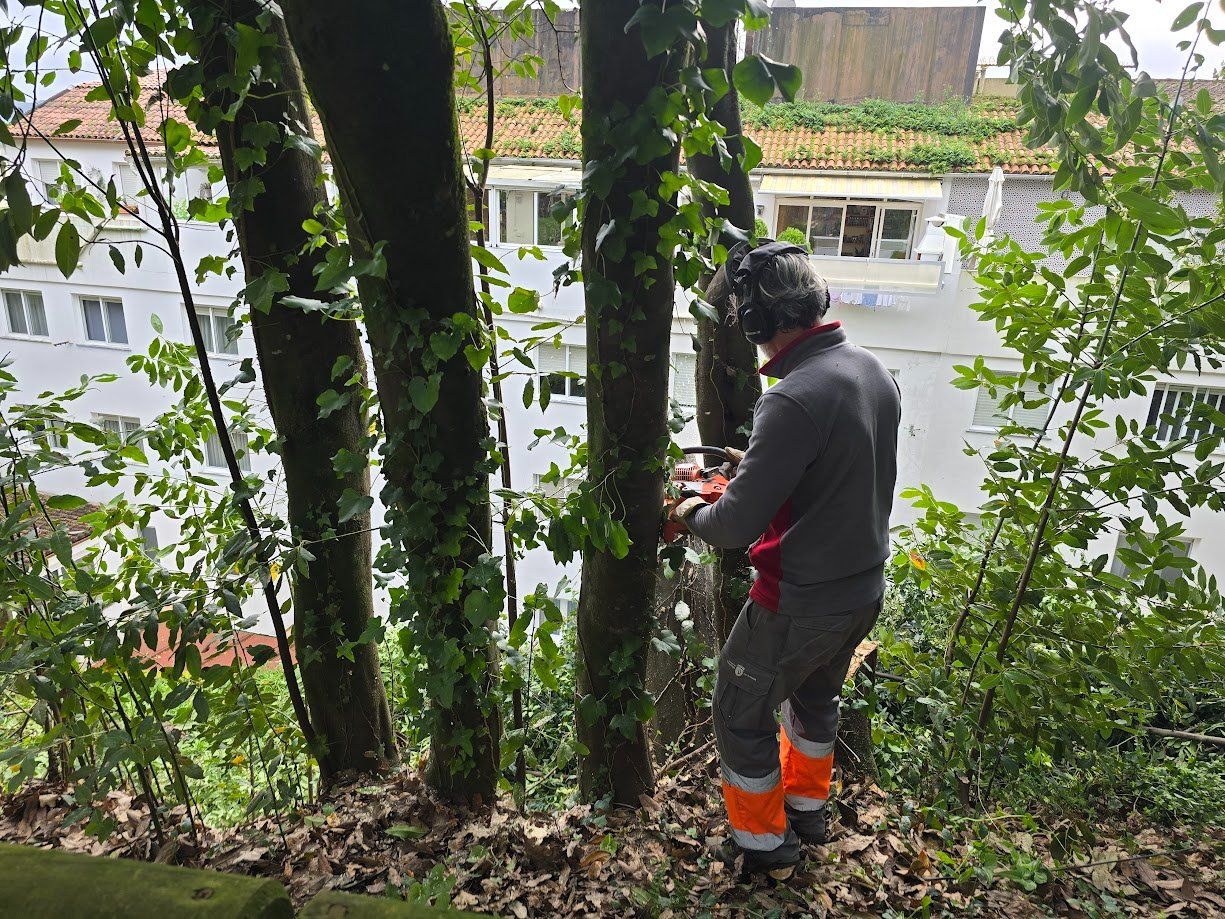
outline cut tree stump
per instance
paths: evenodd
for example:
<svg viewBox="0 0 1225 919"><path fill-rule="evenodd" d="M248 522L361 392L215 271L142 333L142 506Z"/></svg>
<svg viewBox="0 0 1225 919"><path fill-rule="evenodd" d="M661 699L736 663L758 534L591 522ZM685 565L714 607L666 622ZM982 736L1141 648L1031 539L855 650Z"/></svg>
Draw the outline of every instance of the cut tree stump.
<svg viewBox="0 0 1225 919"><path fill-rule="evenodd" d="M871 722L864 711L843 706L835 751L835 761L844 782L876 782L879 776L873 748ZM876 668L878 643L874 641L864 641L857 647L843 686L854 686L857 682L866 678L870 682L873 678L864 674L873 674Z"/></svg>
<svg viewBox="0 0 1225 919"><path fill-rule="evenodd" d="M274 880L115 858L99 857L7 844L0 847L0 914L25 919L57 919L88 916L92 919L179 919L291 919L294 913L287 891Z"/></svg>

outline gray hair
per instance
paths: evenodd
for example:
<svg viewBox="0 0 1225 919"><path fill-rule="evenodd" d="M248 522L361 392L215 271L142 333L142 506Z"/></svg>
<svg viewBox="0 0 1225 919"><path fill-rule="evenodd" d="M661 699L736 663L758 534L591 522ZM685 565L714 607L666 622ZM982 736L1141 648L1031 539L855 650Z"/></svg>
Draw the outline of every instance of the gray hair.
<svg viewBox="0 0 1225 919"><path fill-rule="evenodd" d="M808 328L818 323L826 314L830 306L830 297L826 281L813 267L808 255L800 253L788 253L776 257L762 269L758 282L758 302L774 317L777 332Z"/></svg>

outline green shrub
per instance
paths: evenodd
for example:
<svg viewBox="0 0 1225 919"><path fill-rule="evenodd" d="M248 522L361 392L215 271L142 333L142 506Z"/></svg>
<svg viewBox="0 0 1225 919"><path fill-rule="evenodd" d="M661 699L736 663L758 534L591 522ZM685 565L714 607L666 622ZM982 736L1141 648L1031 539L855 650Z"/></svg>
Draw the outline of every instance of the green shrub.
<svg viewBox="0 0 1225 919"><path fill-rule="evenodd" d="M795 227L791 227L782 231L778 236L778 241L789 243L800 246L806 251L811 252L811 248L802 231Z"/></svg>

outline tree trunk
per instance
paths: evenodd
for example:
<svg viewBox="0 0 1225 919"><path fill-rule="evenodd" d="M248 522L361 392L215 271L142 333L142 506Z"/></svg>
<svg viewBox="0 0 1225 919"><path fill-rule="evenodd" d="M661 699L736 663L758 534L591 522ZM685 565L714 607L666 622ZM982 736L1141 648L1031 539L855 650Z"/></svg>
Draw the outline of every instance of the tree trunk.
<svg viewBox="0 0 1225 919"><path fill-rule="evenodd" d="M707 281L705 297L718 314L718 322L702 318L698 322L699 351L696 366L697 422L703 444L745 448L756 402L761 393L756 348L741 334L730 303L730 289L721 273ZM694 155L687 165L697 178L726 188L730 199L727 205L715 207L711 216L722 217L752 238L755 221L755 205L748 173L739 165L744 152L739 98L730 75L736 61L736 22L716 28L704 23L708 45L703 67L724 69L731 88L715 105L710 116L725 128L725 143L734 161L726 171L716 155ZM715 583L715 621L720 647L726 639L747 596L749 581L747 549L716 550ZM735 239L725 234L723 242L730 247Z"/></svg>
<svg viewBox="0 0 1225 919"><path fill-rule="evenodd" d="M638 807L640 794L652 791L654 781L643 722L652 709L643 683L657 581L657 549L663 491L660 460L667 443L669 344L675 293L670 251L661 245L661 229L673 214L674 201L657 199L661 173L678 169L678 147L663 140L653 112L660 101L659 87L675 77L677 54L648 61L639 29L625 26L640 7L638 0L590 0L580 20L584 95L582 130L587 195L582 230L582 260L587 313L589 478L602 511L623 523L631 543L620 558L610 545L588 546L584 552L577 626L578 734L589 751L580 771L580 789L589 800L609 795L614 803ZM660 205L655 215L634 213L631 193L644 191ZM660 148L656 157L640 163L640 150Z"/></svg>
<svg viewBox="0 0 1225 919"><path fill-rule="evenodd" d="M503 589L497 560L490 557L490 431L484 407L481 370L468 360L485 344L476 311L453 84L453 48L442 6L431 0L408 0L393 4L364 0L343 4L288 0L283 4L289 29L326 134L336 177L349 209L349 239L374 256L359 282L386 433L383 470L387 484L381 496L390 514L388 563L404 580L393 614L410 622L405 638L428 667L423 690L430 701L431 756L427 779L441 793L470 800L494 797L499 767L500 724L492 693L496 664L490 630L502 610Z"/></svg>
<svg viewBox="0 0 1225 919"><path fill-rule="evenodd" d="M298 254L307 239L301 225L326 204L320 164L314 156L284 141L286 132L309 136L311 131L305 88L281 19L261 23L267 8L257 0L230 0L223 4L195 0L189 5L205 71L205 103L192 108L202 129L216 134L230 195L229 204L248 283L270 272L282 272L288 284L265 311L252 307L251 321L265 395L278 436L288 502L288 518L295 543L305 544L315 559L293 574L294 637L310 716L321 743L319 763L325 785L343 771L375 772L397 762L395 734L380 671L377 645L361 637L373 615L370 516L366 509L340 521L342 494L368 495L367 425L356 386L347 390L343 381L355 378L364 386L365 363L357 324L283 303L285 295L318 300L313 270L322 263L322 252ZM265 33L269 42L261 51L261 74L230 119L222 116L239 100L227 86L238 51L228 38L237 24ZM249 141L271 125L278 129L254 164L242 154L253 151ZM321 418L318 397L333 388L347 396L343 405ZM361 460L336 472L332 460L343 452ZM333 380L334 366L347 368Z"/></svg>

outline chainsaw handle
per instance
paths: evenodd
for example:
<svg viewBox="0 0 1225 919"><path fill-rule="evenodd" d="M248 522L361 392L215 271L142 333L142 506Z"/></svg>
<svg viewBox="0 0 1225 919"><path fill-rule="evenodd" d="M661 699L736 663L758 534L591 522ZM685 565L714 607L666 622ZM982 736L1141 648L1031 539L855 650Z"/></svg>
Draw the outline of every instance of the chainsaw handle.
<svg viewBox="0 0 1225 919"><path fill-rule="evenodd" d="M680 448L681 453L687 455L695 455L699 454L708 455L712 455L718 458L723 462L731 462L731 456L724 448L704 445L685 447Z"/></svg>

